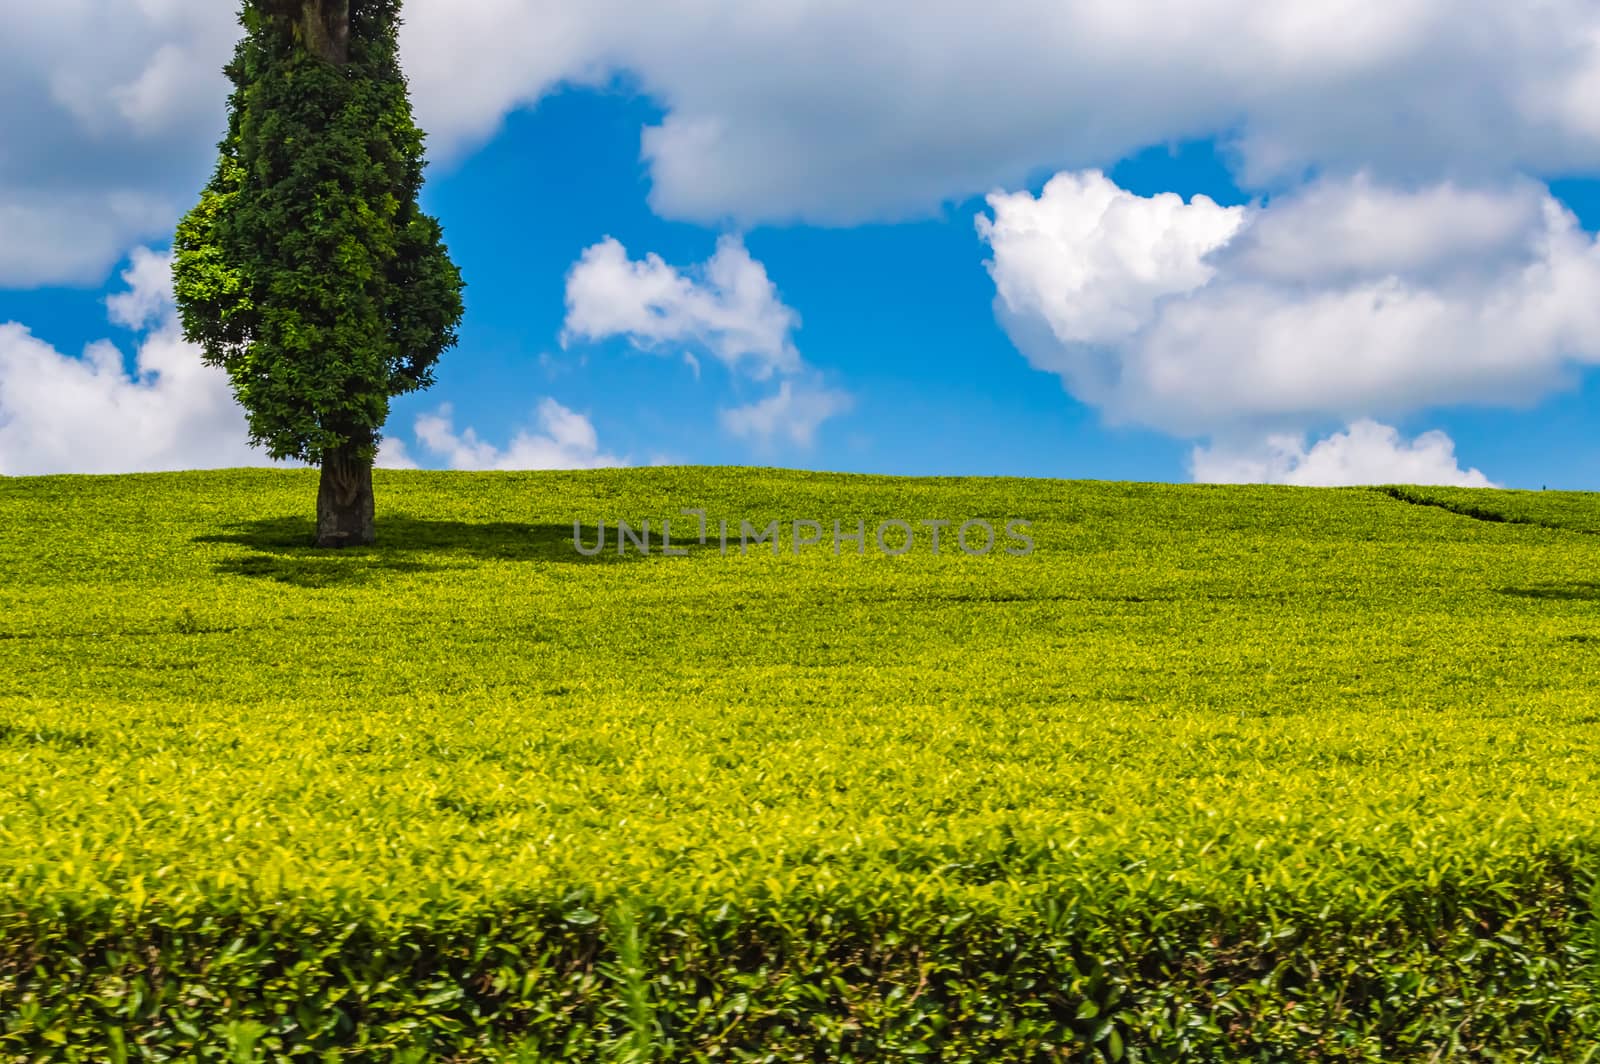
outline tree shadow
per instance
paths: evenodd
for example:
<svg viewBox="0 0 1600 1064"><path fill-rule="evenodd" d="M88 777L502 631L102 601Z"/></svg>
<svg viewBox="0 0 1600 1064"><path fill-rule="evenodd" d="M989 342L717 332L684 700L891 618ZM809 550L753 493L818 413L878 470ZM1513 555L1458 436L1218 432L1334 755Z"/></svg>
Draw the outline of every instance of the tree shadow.
<svg viewBox="0 0 1600 1064"><path fill-rule="evenodd" d="M221 574L267 579L300 587L365 585L392 574L439 572L464 567L474 561L503 561L590 565L626 564L663 556L659 530L652 521L648 556L630 541L625 554L618 551L616 525L606 521L604 548L591 556L576 549L573 525L496 522L481 523L385 516L378 523L378 543L371 547L316 548L314 520L297 517L259 519L230 526L223 532L196 537L192 542L247 547L249 554L223 559L213 568ZM583 549L594 552L598 538L595 524L585 523L582 529ZM701 551L707 548L694 540L680 542L673 540L673 550Z"/></svg>
<svg viewBox="0 0 1600 1064"><path fill-rule="evenodd" d="M1498 589L1501 594L1518 597L1548 600L1583 601L1600 601L1600 582L1574 582L1568 584L1521 588L1506 587Z"/></svg>

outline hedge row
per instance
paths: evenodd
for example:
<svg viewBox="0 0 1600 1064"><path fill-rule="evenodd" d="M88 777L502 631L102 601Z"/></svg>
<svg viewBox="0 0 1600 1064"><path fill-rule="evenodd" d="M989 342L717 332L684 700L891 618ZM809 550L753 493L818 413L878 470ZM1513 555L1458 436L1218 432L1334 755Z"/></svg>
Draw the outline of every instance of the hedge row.
<svg viewBox="0 0 1600 1064"><path fill-rule="evenodd" d="M1388 893L1374 918L1352 923L1328 906L1285 894L1245 907L1159 897L1096 914L1038 888L945 890L900 902L846 885L798 894L775 884L721 904L676 909L640 896L601 898L582 890L555 900L387 911L369 900L144 903L136 913L118 901L5 911L0 966L0 1048L10 1061L835 1061L844 1062L1591 1060L1600 1037L1589 878L1553 858L1519 884L1422 883Z"/></svg>

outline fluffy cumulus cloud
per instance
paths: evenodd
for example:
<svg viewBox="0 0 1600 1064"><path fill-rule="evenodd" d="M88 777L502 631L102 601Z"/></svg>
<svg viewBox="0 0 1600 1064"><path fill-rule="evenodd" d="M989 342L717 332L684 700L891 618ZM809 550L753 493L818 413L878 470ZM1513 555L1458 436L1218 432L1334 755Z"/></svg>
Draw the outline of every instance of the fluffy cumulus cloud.
<svg viewBox="0 0 1600 1064"><path fill-rule="evenodd" d="M624 246L610 237L587 249L568 273L563 343L625 337L640 350L681 352L698 379L701 367L688 345L707 351L732 372L761 382L779 378L776 391L761 400L721 412L721 423L730 434L766 446L785 441L801 447L809 447L821 422L851 409L850 395L824 385L819 373L804 364L790 336L800 323L799 315L781 300L763 265L752 258L737 236L723 236L710 261L686 274L651 253L631 261Z"/></svg>
<svg viewBox="0 0 1600 1064"><path fill-rule="evenodd" d="M1266 184L1292 179L1309 168L1343 173L1367 166L1384 178L1600 170L1600 8L1590 1L1398 0L1263 4L1255 0L998 0L980 5L949 0L801 0L769 5L738 0L408 0L402 46L418 113L439 158L457 157L494 133L504 115L566 85L600 85L620 76L650 95L666 112L642 137L655 208L673 219L847 222L905 216L997 187L1016 187L1038 170L1102 166L1145 144L1225 133L1233 137L1243 180ZM222 123L223 67L237 33L233 4L216 0L150 0L105 4L31 4L10 15L0 45L0 121L26 152L0 152L0 285L98 279L126 246L170 224L204 179Z"/></svg>
<svg viewBox="0 0 1600 1064"><path fill-rule="evenodd" d="M1137 334L1168 296L1204 287L1215 273L1206 257L1229 241L1245 222L1243 209L1221 207L1202 195L1187 203L1170 192L1146 199L1123 192L1096 170L1081 174L1063 173L1050 180L1037 200L1026 192L988 197L996 217L979 216L977 230L994 252L987 265L999 292L995 303L1005 325L1037 367L1059 373L1079 397L1106 406L1124 378L1111 344Z"/></svg>
<svg viewBox="0 0 1600 1064"><path fill-rule="evenodd" d="M699 344L732 369L746 368L758 380L800 369L800 357L789 335L799 324L799 314L782 303L762 264L753 260L738 237L724 236L702 271L703 281L685 276L651 252L641 262L630 261L624 245L609 237L584 251L568 275L563 347L574 339L595 340L624 335L638 348L648 350L667 345Z"/></svg>
<svg viewBox="0 0 1600 1064"><path fill-rule="evenodd" d="M990 247L998 319L1033 366L1059 375L1073 394L1101 409L1112 422L1136 423L1179 435L1266 439L1326 421L1389 417L1452 404L1532 404L1600 358L1600 246L1543 188L1531 182L1385 184L1363 174L1321 182L1253 207L1220 207L1204 197L1134 196L1093 171L1059 174L1038 194L994 194L976 225ZM1347 452L1360 435L1328 441L1323 456Z"/></svg>
<svg viewBox="0 0 1600 1064"><path fill-rule="evenodd" d="M1275 435L1257 443L1196 447L1191 457L1191 470L1196 481L1211 483L1273 483L1309 486L1346 486L1384 483L1495 487L1478 469L1461 469L1450 437L1439 431L1426 432L1407 442L1395 428L1364 419L1309 446L1304 435Z"/></svg>
<svg viewBox="0 0 1600 1064"><path fill-rule="evenodd" d="M538 429L520 429L504 449L482 440L473 429L455 430L452 408L447 404L434 413L417 418L414 429L419 444L454 470L517 470L588 469L625 465L624 459L602 452L596 430L588 418L547 397L539 403L536 413ZM397 461L410 461L404 449L395 452Z"/></svg>
<svg viewBox="0 0 1600 1064"><path fill-rule="evenodd" d="M198 350L181 339L171 295L169 257L143 249L135 252L123 278L128 287L107 299L111 320L141 333L131 371L117 347L107 340L94 343L79 357L61 353L16 322L0 324L0 474L87 473L131 472L269 464L263 454L247 445L244 413L234 400L225 373L202 364Z"/></svg>

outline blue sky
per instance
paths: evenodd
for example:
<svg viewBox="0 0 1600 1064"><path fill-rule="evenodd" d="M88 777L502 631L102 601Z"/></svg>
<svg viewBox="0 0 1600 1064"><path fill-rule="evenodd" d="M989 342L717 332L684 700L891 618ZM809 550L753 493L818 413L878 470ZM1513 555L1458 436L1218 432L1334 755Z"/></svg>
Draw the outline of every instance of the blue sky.
<svg viewBox="0 0 1600 1064"><path fill-rule="evenodd" d="M860 472L1325 483L1419 480L1599 489L1600 330L1576 295L1599 276L1600 119L1514 114L1456 115L1449 91L1413 102L1428 134L1402 139L1370 104L1309 147L1294 132L1326 86L1287 85L1288 104L1233 97L1201 75L1105 117L1081 100L1051 121L995 132L981 111L1013 106L1005 93L964 103L939 82L954 130L902 100L877 119L816 105L837 128L777 111L753 96L825 101L830 87L760 67L767 39L758 28L717 77L693 68L705 41L610 44L640 57L597 75L571 57L547 58L543 80L459 91L438 72L452 61L407 45L419 120L439 126L426 198L468 283L460 345L441 360L436 387L393 404L387 463L460 468L627 463L758 464ZM113 134L93 125L94 94L62 100L60 71L37 66L51 104L90 131L74 139L40 133L37 174L22 153L0 169L0 215L46 251L1 262L0 355L0 472L104 471L252 462L217 386L186 365L161 293L170 216L192 198L210 165L221 107L166 101L143 133L125 86L151 84L164 33L181 42L182 74L215 89L207 63L234 30L195 8L193 28L176 15L130 29L129 80L101 88L125 119ZM1417 55L1394 61L1395 40L1346 42L1338 75L1356 97L1464 57L1410 24L1392 30ZM149 200L80 235L95 207L72 210L44 199L56 165L86 176L78 205ZM1506 91L1552 94L1538 53L1488 79ZM117 345L127 378L65 374L103 337ZM731 130L704 159L686 154L696 115ZM1581 5L1554 5L1553 41L1600 22ZM152 159L127 189L104 176L131 154ZM1304 42L1274 33L1257 46L1268 66ZM580 265L609 237L621 245L609 267ZM707 274L721 247L727 267L744 297ZM71 443L82 418L107 427L104 440ZM434 6L407 8L436 37ZM1577 55L1569 79L1600 78ZM149 422L170 412L175 431L151 433ZM1572 213L1559 223L1542 211L1547 199ZM1186 100L1219 97L1196 118ZM1215 0L1219 18L1248 8ZM988 194L1010 196L1004 219ZM789 168L762 170L775 151Z"/></svg>

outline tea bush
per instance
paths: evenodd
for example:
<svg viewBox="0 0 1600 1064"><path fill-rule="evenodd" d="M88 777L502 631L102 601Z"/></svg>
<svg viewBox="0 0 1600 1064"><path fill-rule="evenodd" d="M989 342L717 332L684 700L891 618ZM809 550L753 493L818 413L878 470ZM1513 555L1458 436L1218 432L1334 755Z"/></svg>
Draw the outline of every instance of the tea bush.
<svg viewBox="0 0 1600 1064"><path fill-rule="evenodd" d="M379 472L379 546L333 554L310 549L314 472L278 470L0 480L0 1059L19 1061L1202 1061L1591 1060L1600 1041L1594 887L1600 837L1600 501L1587 495L1408 488L1327 490L825 475L771 470L666 468L576 473ZM572 529L666 519L685 557L577 553ZM994 522L1001 544L981 558L955 548L955 526L972 517ZM871 530L893 518L918 528L910 553L881 554ZM737 525L777 521L782 542L738 552ZM831 548L832 521L867 528L866 552ZM1005 519L1028 519L1033 553L1005 554ZM794 519L817 520L828 541L794 549ZM952 520L935 555L920 519ZM711 534L702 546L684 507L705 509Z"/></svg>

